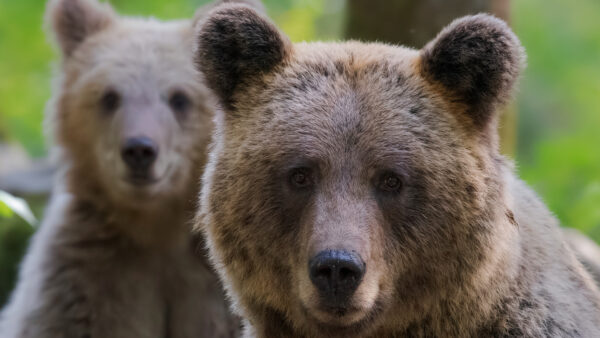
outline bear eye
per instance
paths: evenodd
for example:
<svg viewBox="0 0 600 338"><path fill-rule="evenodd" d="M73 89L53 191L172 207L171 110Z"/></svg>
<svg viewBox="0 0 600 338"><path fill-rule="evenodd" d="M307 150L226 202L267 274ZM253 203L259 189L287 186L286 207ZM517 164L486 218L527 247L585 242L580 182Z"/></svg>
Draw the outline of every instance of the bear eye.
<svg viewBox="0 0 600 338"><path fill-rule="evenodd" d="M289 181L291 186L297 189L304 189L309 187L313 185L313 181L312 176L310 169L306 168L297 168L292 170L289 177Z"/></svg>
<svg viewBox="0 0 600 338"><path fill-rule="evenodd" d="M169 105L173 111L181 113L187 111L191 104L190 100L186 94L180 91L177 91L173 93L169 99Z"/></svg>
<svg viewBox="0 0 600 338"><path fill-rule="evenodd" d="M100 103L101 107L104 112L111 113L115 111L119 106L121 101L121 97L115 90L111 89L110 89L105 92L101 98Z"/></svg>
<svg viewBox="0 0 600 338"><path fill-rule="evenodd" d="M402 181L400 177L396 174L392 172L386 172L381 176L377 185L377 188L382 191L389 192L398 192L402 187Z"/></svg>

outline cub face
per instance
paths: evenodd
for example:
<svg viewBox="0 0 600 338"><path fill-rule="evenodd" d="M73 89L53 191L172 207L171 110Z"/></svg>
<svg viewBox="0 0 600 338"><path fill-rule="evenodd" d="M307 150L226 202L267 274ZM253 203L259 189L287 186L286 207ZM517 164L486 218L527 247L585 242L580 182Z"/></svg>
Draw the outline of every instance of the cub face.
<svg viewBox="0 0 600 338"><path fill-rule="evenodd" d="M380 330L402 331L417 319L431 314L439 303L462 292L491 265L504 263L503 257L489 248L502 247L503 234L514 231L505 216L495 130L495 108L506 100L523 64L521 45L502 21L483 14L455 21L421 51L386 45L354 42L293 44L270 23L247 7L227 5L213 12L199 30L197 63L225 110L218 116L213 150L205 173L199 224L207 235L211 253L234 298L257 331L264 335L274 325L305 335L361 336Z"/></svg>
<svg viewBox="0 0 600 338"><path fill-rule="evenodd" d="M212 124L212 106L192 61L192 21L161 22L151 19L120 18L107 4L100 4L93 0L54 0L49 3L48 18L63 56L60 85L54 104L50 123L54 124L56 143L71 155L72 165L91 185L109 195L112 201L124 205L135 205L148 201L177 196L187 189L203 163L205 150Z"/></svg>

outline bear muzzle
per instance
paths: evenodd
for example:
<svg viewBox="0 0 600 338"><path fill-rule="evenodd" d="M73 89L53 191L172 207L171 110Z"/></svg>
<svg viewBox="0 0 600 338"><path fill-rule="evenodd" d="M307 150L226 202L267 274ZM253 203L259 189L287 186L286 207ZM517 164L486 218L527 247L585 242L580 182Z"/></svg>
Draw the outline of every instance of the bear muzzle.
<svg viewBox="0 0 600 338"><path fill-rule="evenodd" d="M121 156L129 171L129 180L136 185L141 185L151 183L152 179L151 170L152 166L158 155L158 147L152 139L145 137L135 137L126 140L121 149Z"/></svg>
<svg viewBox="0 0 600 338"><path fill-rule="evenodd" d="M323 307L343 315L350 302L352 297L360 284L366 271L366 265L359 255L353 252L349 252L344 250L323 250L310 259L308 266L310 280L317 290Z"/></svg>

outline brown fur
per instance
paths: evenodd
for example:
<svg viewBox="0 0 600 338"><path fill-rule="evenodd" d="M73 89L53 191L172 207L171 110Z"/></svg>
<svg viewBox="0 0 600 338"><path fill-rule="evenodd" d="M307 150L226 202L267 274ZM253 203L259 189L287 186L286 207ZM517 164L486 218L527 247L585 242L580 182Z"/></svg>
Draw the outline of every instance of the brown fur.
<svg viewBox="0 0 600 338"><path fill-rule="evenodd" d="M226 6L214 11L198 31L198 65L207 74L208 84L220 98L224 111L216 116L216 131L205 174L197 226L208 238L209 250L237 310L246 320L246 336L275 337L498 337L521 336L535 337L596 336L600 333L600 303L598 291L559 237L557 222L532 191L516 178L511 167L497 151L496 106L506 101L524 62L521 45L503 22L487 15L469 16L453 23L421 51L375 43L304 43L292 45L271 23L244 6ZM359 254L366 264L366 272L348 307L333 313L323 306L308 276L308 262L315 253L325 249L344 249ZM387 191L381 188L382 178L391 173L402 181L402 189ZM300 167L309 179L308 187L294 188L289 178ZM224 47L228 49L223 58L216 57Z"/></svg>
<svg viewBox="0 0 600 338"><path fill-rule="evenodd" d="M189 233L189 219L196 207L195 198L199 189L199 176L206 161L206 148L212 128L214 103L193 64L192 55L193 24L203 19L204 12L198 12L194 21L161 22L154 19L120 17L108 5L91 0L51 0L48 5L48 19L63 57L46 121L56 144L55 150L60 170L52 200L41 228L34 237L22 267L18 285L0 320L0 336L8 338L23 337L234 337L239 328L239 320L228 313L225 299L217 278L207 266L204 258L197 255ZM158 155L151 168L152 184L138 185L131 183L127 166L122 158L122 146L129 138L145 136L157 143ZM171 101L176 92L190 99L175 106ZM105 99L110 92L118 93L117 99Z"/></svg>

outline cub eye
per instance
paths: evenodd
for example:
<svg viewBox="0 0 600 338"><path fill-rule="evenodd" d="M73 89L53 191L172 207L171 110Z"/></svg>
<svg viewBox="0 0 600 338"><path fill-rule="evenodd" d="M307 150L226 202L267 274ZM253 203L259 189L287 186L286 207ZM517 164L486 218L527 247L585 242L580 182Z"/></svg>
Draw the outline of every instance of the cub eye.
<svg viewBox="0 0 600 338"><path fill-rule="evenodd" d="M302 189L307 188L313 185L313 181L310 169L306 168L298 168L292 170L289 177L289 181L292 187L298 189Z"/></svg>
<svg viewBox="0 0 600 338"><path fill-rule="evenodd" d="M177 91L173 93L169 99L169 105L173 111L178 112L183 112L187 111L191 104L190 100L186 94L180 91Z"/></svg>
<svg viewBox="0 0 600 338"><path fill-rule="evenodd" d="M402 181L400 177L396 174L392 172L385 172L381 177L378 183L377 188L382 191L389 192L398 192L402 187Z"/></svg>
<svg viewBox="0 0 600 338"><path fill-rule="evenodd" d="M115 111L119 106L121 102L121 98L120 95L114 90L110 89L105 92L101 98L100 103L101 107L104 112L111 113Z"/></svg>

